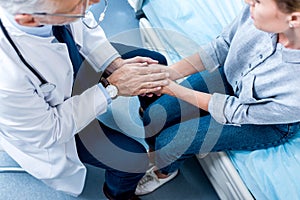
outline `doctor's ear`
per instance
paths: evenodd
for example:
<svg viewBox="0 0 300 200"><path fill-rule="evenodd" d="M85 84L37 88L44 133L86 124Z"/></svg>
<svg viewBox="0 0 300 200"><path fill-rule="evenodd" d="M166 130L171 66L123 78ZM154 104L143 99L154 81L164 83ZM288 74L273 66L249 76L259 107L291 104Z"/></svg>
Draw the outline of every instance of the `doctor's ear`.
<svg viewBox="0 0 300 200"><path fill-rule="evenodd" d="M35 19L33 15L29 14L16 14L14 18L16 22L20 25L25 26L36 27L40 25L39 23L40 22Z"/></svg>

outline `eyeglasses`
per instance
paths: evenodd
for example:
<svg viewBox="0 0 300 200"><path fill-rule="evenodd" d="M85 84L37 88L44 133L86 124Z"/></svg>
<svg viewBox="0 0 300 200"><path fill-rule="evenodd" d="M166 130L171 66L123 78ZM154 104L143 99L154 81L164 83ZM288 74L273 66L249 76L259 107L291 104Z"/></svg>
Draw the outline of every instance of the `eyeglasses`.
<svg viewBox="0 0 300 200"><path fill-rule="evenodd" d="M80 0L78 4L75 5L73 9L70 10L70 12L74 12L76 10L80 7L80 13L76 14L60 13L32 13L32 15L46 16L55 17L61 17L78 19L80 18L84 24L84 25L90 29L94 29L100 25L100 24L103 20L105 16L105 14L107 10L108 4L108 0L104 0L105 5L104 9L101 13L97 22L98 23L93 23L91 26L91 24L86 17L86 15L88 12L87 8L89 7L89 0Z"/></svg>

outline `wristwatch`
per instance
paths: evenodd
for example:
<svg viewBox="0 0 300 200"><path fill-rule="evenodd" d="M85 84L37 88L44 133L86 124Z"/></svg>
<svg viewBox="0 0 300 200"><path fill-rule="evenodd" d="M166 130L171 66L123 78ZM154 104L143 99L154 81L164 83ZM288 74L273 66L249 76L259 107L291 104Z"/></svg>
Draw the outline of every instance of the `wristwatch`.
<svg viewBox="0 0 300 200"><path fill-rule="evenodd" d="M106 78L102 77L101 76L100 82L106 90L108 93L111 99L113 99L117 98L118 94L118 88L114 85L110 84L108 80Z"/></svg>

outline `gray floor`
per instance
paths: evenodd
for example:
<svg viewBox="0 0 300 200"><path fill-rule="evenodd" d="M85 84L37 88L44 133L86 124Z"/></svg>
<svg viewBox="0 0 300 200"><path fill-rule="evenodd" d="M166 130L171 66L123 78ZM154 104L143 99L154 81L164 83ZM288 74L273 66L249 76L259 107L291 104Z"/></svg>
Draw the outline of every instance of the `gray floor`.
<svg viewBox="0 0 300 200"><path fill-rule="evenodd" d="M63 193L55 191L47 186L39 180L36 179L27 173L5 172L1 172L1 167L10 167L19 166L5 153L0 151L0 200L57 200L106 200L102 192L102 187L104 180L104 170L96 168L91 166L87 166L88 172L85 186L82 194L77 198L69 196ZM219 199L210 184L200 166L196 158L191 158L185 162L183 166L180 169L180 173L171 181L152 193L141 197L142 200L217 200Z"/></svg>
<svg viewBox="0 0 300 200"><path fill-rule="evenodd" d="M181 168L179 173L174 179L167 183L157 190L150 194L139 197L143 200L217 200L219 199L217 195L212 187L203 171L196 158L192 158L187 160ZM104 179L104 171L90 167L86 186L83 193L79 198L86 199L96 199L100 197L100 199L105 199L102 194L100 186L101 186ZM98 188L94 186L97 181ZM91 191L96 189L98 192ZM96 198L95 194L100 196Z"/></svg>
<svg viewBox="0 0 300 200"><path fill-rule="evenodd" d="M105 30L106 35L111 41L124 43L137 46L141 46L141 40L139 30L138 31L139 26L138 21L135 17L135 13L126 0L108 0L108 8L104 20L100 23L101 27ZM101 2L97 4L92 6L92 10L96 18L98 18L100 14L99 13L103 11L104 5L104 0L101 0Z"/></svg>

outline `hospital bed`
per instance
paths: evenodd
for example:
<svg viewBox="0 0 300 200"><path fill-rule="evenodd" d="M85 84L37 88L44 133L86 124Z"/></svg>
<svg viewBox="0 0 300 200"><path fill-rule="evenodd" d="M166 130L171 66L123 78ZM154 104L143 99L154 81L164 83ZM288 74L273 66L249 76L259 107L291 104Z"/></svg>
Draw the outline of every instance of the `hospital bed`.
<svg viewBox="0 0 300 200"><path fill-rule="evenodd" d="M300 199L300 131L293 140L280 146L251 152L245 151L235 151L215 153L210 153L206 156L198 155L198 159L203 168L219 196L223 200L242 199ZM136 15L140 20L140 31L144 46L162 53L167 57L169 63L173 63L195 52L199 46L208 42L217 36L221 31L224 26L231 22L240 11L244 5L244 0L190 0L186 1L178 0L128 0L129 4L134 8Z"/></svg>

